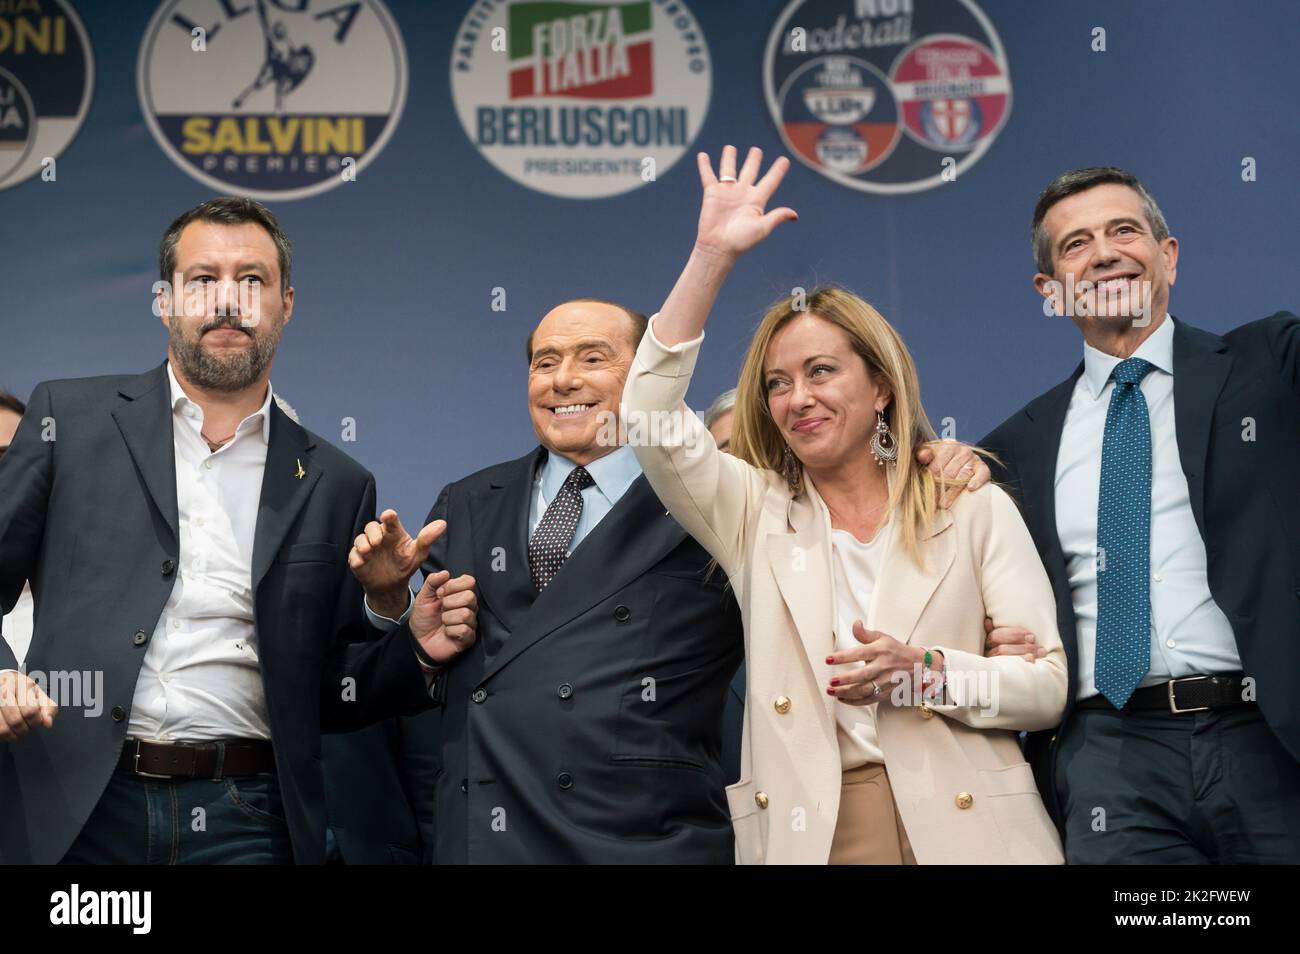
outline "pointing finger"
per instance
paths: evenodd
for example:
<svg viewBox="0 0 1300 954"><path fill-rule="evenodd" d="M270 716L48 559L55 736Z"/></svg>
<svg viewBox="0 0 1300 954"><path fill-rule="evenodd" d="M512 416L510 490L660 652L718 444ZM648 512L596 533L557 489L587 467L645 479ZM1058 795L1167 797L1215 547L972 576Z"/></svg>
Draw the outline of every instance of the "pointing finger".
<svg viewBox="0 0 1300 954"><path fill-rule="evenodd" d="M416 540L416 548L419 558L423 561L434 542L445 532L447 525L446 520L434 520L422 528Z"/></svg>
<svg viewBox="0 0 1300 954"><path fill-rule="evenodd" d="M395 510L389 509L382 513L380 519L384 535L394 537L399 540L407 535Z"/></svg>

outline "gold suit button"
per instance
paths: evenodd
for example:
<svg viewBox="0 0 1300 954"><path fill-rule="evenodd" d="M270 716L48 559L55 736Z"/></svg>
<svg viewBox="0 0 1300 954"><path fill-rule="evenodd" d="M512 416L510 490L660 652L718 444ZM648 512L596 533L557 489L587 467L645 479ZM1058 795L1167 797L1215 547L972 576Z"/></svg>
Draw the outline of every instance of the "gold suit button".
<svg viewBox="0 0 1300 954"><path fill-rule="evenodd" d="M919 708L919 713L923 719L929 719L933 717L934 713L932 709L925 705L921 705Z"/></svg>
<svg viewBox="0 0 1300 954"><path fill-rule="evenodd" d="M783 695L777 697L774 703L775 710L780 714L785 714L790 711L792 704L791 699Z"/></svg>
<svg viewBox="0 0 1300 954"><path fill-rule="evenodd" d="M956 795L955 802L956 806L960 809L969 809L973 804L974 799L972 794L968 792L961 792Z"/></svg>
<svg viewBox="0 0 1300 954"><path fill-rule="evenodd" d="M760 809L766 809L769 804L769 799L766 793L760 791L755 794L755 802Z"/></svg>

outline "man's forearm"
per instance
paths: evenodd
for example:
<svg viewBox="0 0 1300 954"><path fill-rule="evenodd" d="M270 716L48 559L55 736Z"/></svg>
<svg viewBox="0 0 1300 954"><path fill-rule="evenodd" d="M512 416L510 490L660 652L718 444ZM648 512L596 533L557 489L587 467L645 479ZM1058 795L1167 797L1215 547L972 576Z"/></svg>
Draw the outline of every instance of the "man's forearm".
<svg viewBox="0 0 1300 954"><path fill-rule="evenodd" d="M373 593L367 592L365 597L368 607L374 614L393 620L400 620L409 608L412 600L411 591L407 585L397 589Z"/></svg>

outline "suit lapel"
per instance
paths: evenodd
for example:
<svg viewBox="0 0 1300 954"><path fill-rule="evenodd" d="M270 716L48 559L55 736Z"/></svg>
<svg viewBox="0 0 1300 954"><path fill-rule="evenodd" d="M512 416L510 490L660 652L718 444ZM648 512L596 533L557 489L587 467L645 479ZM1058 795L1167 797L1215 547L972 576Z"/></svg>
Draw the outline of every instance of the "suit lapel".
<svg viewBox="0 0 1300 954"><path fill-rule="evenodd" d="M310 453L315 444L309 434L286 416L272 400L269 411L271 418L270 436L256 525L252 565L252 583L255 593L285 539L290 529L322 474Z"/></svg>
<svg viewBox="0 0 1300 954"><path fill-rule="evenodd" d="M1033 514L1035 536L1046 543L1048 549L1059 549L1055 502L1056 469L1064 425L1075 386L1084 370L1082 361L1070 377L1029 404L1024 411L1030 422L1030 435L1015 447L1021 483L1021 499L1027 503L1038 501Z"/></svg>
<svg viewBox="0 0 1300 954"><path fill-rule="evenodd" d="M153 503L171 532L174 541L179 542L175 465L170 394L165 363L154 371L138 376L119 389L119 394L128 400L111 412Z"/></svg>
<svg viewBox="0 0 1300 954"><path fill-rule="evenodd" d="M470 495L468 502L471 517L474 569L483 602L511 633L518 630L536 595L531 583L527 546L528 525L536 471L546 452L540 446L530 454L511 463L505 475L491 481L487 487Z"/></svg>
<svg viewBox="0 0 1300 954"><path fill-rule="evenodd" d="M489 678L537 642L627 586L661 560L687 538L685 531L668 515L643 475L637 478L609 512L571 554L553 580L534 600L521 630L513 631L502 651L488 663L485 678ZM521 574L528 579L526 560Z"/></svg>
<svg viewBox="0 0 1300 954"><path fill-rule="evenodd" d="M1204 507L1204 475L1215 408L1232 366L1232 357L1225 353L1225 342L1219 337L1181 323L1170 316L1174 323L1174 383L1175 430L1181 467L1188 482L1190 503L1198 529L1205 538Z"/></svg>
<svg viewBox="0 0 1300 954"><path fill-rule="evenodd" d="M955 559L956 534L947 532L954 522L949 510L939 509L929 530L922 534L918 542L924 565L919 565L903 548L897 538L882 566L880 575L876 582L868 618L864 623L867 629L883 632L902 643L911 643L918 620Z"/></svg>
<svg viewBox="0 0 1300 954"><path fill-rule="evenodd" d="M1040 548L1040 556L1052 580L1057 598L1060 635L1067 655L1069 678L1069 700L1073 701L1078 668L1077 632L1073 626L1074 615L1069 593L1069 573L1060 542L1056 517L1056 470L1064 426L1075 387L1084 367L1082 360L1070 377L1029 404L1025 410L1030 425L1023 441L1018 441L1015 448L1021 482L1020 499L1031 508L1029 529Z"/></svg>
<svg viewBox="0 0 1300 954"><path fill-rule="evenodd" d="M834 699L823 690L830 680L830 668L824 660L834 649L834 614L829 519L813 485L805 476L805 492L789 501L787 515L791 532L770 532L765 539L767 559L783 599L793 619L813 681L813 691L821 698L828 728L834 730Z"/></svg>

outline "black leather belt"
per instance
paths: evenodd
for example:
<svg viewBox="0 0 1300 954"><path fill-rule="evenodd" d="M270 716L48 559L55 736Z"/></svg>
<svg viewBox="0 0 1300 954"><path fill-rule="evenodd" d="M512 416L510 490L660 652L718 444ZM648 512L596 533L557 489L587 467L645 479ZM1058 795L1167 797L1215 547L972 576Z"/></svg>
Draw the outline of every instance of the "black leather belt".
<svg viewBox="0 0 1300 954"><path fill-rule="evenodd" d="M1121 712L1165 711L1174 714L1183 714L1255 704L1253 699L1243 699L1243 673L1195 676L1176 679L1158 685L1136 689ZM1101 694L1076 703L1076 709L1104 709L1115 711L1115 707Z"/></svg>
<svg viewBox="0 0 1300 954"><path fill-rule="evenodd" d="M146 777L167 779L188 778L218 779L275 772L275 765L272 744L264 740L228 740L198 743L167 743L127 739L119 759L118 769Z"/></svg>

